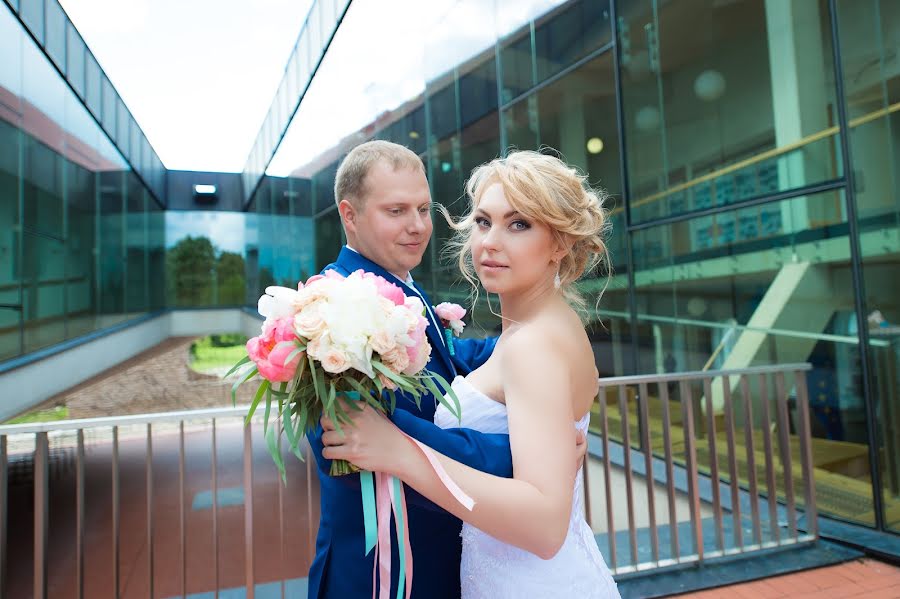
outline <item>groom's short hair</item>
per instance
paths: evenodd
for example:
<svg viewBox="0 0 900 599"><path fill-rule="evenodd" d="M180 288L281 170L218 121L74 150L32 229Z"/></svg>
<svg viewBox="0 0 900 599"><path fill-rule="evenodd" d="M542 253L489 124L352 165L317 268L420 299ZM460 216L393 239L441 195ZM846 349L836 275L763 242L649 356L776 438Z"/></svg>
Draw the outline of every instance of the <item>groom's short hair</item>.
<svg viewBox="0 0 900 599"><path fill-rule="evenodd" d="M339 204L344 199L349 200L359 208L363 208L363 203L367 190L365 186L365 180L371 168L381 160L396 170L401 168L418 169L424 173L424 166L421 159L416 154L406 147L395 143L381 140L374 140L362 144L351 150L341 163L336 173L334 190L335 202Z"/></svg>

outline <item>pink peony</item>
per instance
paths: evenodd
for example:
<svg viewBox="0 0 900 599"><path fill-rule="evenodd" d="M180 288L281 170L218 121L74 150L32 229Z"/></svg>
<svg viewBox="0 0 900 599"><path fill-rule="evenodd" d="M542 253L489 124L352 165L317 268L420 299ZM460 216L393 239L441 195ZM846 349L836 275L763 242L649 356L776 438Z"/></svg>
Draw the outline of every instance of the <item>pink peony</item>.
<svg viewBox="0 0 900 599"><path fill-rule="evenodd" d="M382 277L377 275L359 270L358 273L361 273L363 278L374 282L379 295L393 302L394 305L402 306L407 298L400 287L388 281Z"/></svg>
<svg viewBox="0 0 900 599"><path fill-rule="evenodd" d="M408 333L413 343L405 348L410 362L402 372L409 375L415 374L424 368L428 361L431 351L431 347L427 339L426 330L429 321L424 316L418 316L416 327Z"/></svg>
<svg viewBox="0 0 900 599"><path fill-rule="evenodd" d="M295 346L286 344L279 346L279 343L293 341L297 339L293 329L293 318L282 318L270 322L264 325L262 334L249 340L246 345L247 352L252 361L256 364L260 375L271 382L287 382L293 378L300 360L304 357L303 352L297 355L288 363L284 362L294 350Z"/></svg>
<svg viewBox="0 0 900 599"><path fill-rule="evenodd" d="M320 280L325 279L345 279L342 275L334 270L330 269L323 274L317 274L310 277L306 283L306 287Z"/></svg>
<svg viewBox="0 0 900 599"><path fill-rule="evenodd" d="M435 312L440 319L444 321L449 322L460 320L465 316L466 310L461 306L457 304L444 302L435 307Z"/></svg>

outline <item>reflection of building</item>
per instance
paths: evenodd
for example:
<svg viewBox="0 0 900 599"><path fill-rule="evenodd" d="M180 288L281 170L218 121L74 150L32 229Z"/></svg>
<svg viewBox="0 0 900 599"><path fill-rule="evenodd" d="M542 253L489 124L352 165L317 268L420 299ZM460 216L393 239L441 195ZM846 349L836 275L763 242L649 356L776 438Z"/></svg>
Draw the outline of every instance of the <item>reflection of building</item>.
<svg viewBox="0 0 900 599"><path fill-rule="evenodd" d="M594 332L599 368L606 375L714 368L741 368L757 364L807 362L821 508L824 514L890 531L900 528L898 353L896 338L867 326L865 315L878 308L890 324L899 322L900 185L899 64L894 46L900 32L898 6L888 0L851 2L818 0L554 1L504 30L513 3L463 0L429 26L424 63L443 64L443 47L472 41L451 24L457 11L478 14L500 37L453 50L463 61L419 73L425 91L396 106L377 106L370 123L295 166L291 177L263 177L259 185L222 204L245 211L247 302L269 283L290 283L329 262L343 241L332 189L337 163L352 145L374 137L407 144L424 159L435 198L457 215L464 211L463 182L473 167L511 148L553 147L611 193L612 251L615 275L599 306L606 327ZM0 75L0 283L0 358L27 360L37 351L177 304L165 295L164 210L192 208L190 198L164 197L176 176L160 187L140 167L148 155L126 112L113 134L118 112L97 112L83 72L51 98L31 98L28 78L59 79L52 52L40 53L14 12L0 8L0 48L14 66ZM313 58L294 55L262 132L244 183L263 171L282 136L304 135L289 124L305 118L298 82L310 74ZM463 296L455 270L438 259L449 229L437 218L436 239L416 276L438 297ZM353 16L368 0L352 3L331 43L336 46L392 33L370 31ZM56 122L38 107L56 100L66 122ZM307 93L339 94L342 90L320 87ZM584 288L596 292L603 281L590 279ZM106 77L97 77L97 88L105 99Z"/></svg>

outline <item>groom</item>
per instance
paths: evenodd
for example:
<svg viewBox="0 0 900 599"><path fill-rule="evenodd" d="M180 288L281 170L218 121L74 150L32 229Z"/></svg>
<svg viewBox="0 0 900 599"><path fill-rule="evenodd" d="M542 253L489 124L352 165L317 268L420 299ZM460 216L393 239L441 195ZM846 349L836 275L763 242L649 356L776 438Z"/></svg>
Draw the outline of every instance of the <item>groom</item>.
<svg viewBox="0 0 900 599"><path fill-rule="evenodd" d="M336 174L335 196L348 242L333 263L324 268L346 276L359 269L376 274L399 286L407 296L419 296L426 307L429 323L426 332L433 351L426 368L450 381L479 367L489 358L497 339L456 339L452 358L430 300L409 274L421 262L432 232L431 197L422 162L410 149L385 141L370 141L354 148L342 162ZM359 475L329 476L330 461L322 457L321 426L308 437L319 469L321 513L315 556L309 574L309 599L365 599L373 595L374 550L366 556ZM459 599L460 589L461 522L407 487L409 534L414 560L413 599ZM486 434L463 428L443 430L433 424L436 399L424 395L419 409L410 396L398 393L397 408L391 420L404 432L449 457L476 469L499 476L511 477L513 473L508 435ZM392 564L398 564L397 541L392 525ZM391 597L396 597L398 567L392 568Z"/></svg>

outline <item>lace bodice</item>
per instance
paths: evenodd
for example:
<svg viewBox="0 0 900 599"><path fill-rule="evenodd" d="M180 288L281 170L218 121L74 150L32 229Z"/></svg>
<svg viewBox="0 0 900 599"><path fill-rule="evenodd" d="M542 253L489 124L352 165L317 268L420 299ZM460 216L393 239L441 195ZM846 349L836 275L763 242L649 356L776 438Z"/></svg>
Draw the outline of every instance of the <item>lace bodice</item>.
<svg viewBox="0 0 900 599"><path fill-rule="evenodd" d="M560 551L552 559L544 560L533 554L497 540L481 530L464 523L461 535L463 542L461 569L462 599L517 599L521 597L570 597L606 599L619 597L619 593L599 550L592 532L585 519L582 498L582 476L577 476L574 485L573 501L567 537ZM442 428L464 427L487 433L509 433L506 405L493 400L476 389L464 377L457 377L451 384L462 406L461 423L442 404L437 407L433 421ZM589 422L589 412L574 425L586 433Z"/></svg>

